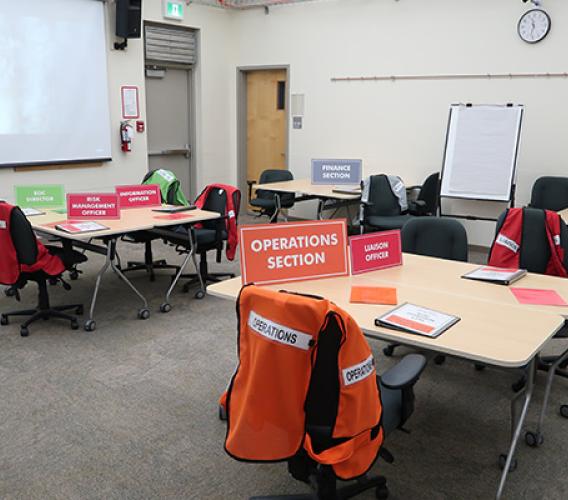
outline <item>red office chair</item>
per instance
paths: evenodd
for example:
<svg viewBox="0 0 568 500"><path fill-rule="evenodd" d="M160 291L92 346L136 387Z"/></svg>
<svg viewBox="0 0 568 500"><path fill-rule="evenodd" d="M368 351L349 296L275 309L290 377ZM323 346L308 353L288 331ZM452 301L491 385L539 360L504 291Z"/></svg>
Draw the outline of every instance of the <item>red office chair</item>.
<svg viewBox="0 0 568 500"><path fill-rule="evenodd" d="M0 283L9 285L5 295L16 297L19 301L19 291L30 281L35 281L39 288L39 295L38 306L34 309L8 312L0 314L0 324L7 325L11 316L31 316L20 326L20 334L24 337L29 336L28 325L40 319L57 318L70 321L72 330L78 328L77 318L62 311L75 310L76 314L82 314L84 307L80 304L60 306L50 306L47 286L47 282L54 283L61 282L67 291L72 287L61 279L62 273L87 260L82 253L72 250L70 246L60 247L46 247L38 241L28 220L19 208L0 201Z"/></svg>

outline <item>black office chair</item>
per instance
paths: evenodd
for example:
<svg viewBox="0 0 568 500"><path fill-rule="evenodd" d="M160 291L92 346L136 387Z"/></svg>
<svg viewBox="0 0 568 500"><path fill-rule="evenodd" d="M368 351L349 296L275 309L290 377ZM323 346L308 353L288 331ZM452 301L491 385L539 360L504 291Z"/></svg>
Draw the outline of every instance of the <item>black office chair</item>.
<svg viewBox="0 0 568 500"><path fill-rule="evenodd" d="M568 208L568 177L555 177L545 176L537 179L532 189L531 201L529 207L555 211L559 211Z"/></svg>
<svg viewBox="0 0 568 500"><path fill-rule="evenodd" d="M437 215L438 208L439 190L440 177L438 172L427 177L422 186L414 186L407 188L407 194L409 202L409 213L412 215L427 216L433 216Z"/></svg>
<svg viewBox="0 0 568 500"><path fill-rule="evenodd" d="M261 189L256 189L256 197L253 198L253 186L258 183L252 179L247 181L249 189L249 204L254 207L259 209L259 216L268 216L271 222L277 222L279 215L283 209L288 209L293 207L295 202L295 193L278 193ZM293 174L287 170L270 169L262 172L258 184L264 184L288 181L293 180ZM285 220L287 221L287 216L283 214Z"/></svg>
<svg viewBox="0 0 568 500"><path fill-rule="evenodd" d="M29 334L28 326L41 319L57 318L70 321L72 330L78 329L77 318L63 311L74 310L77 315L83 314L83 304L56 306L50 306L47 283L56 284L60 281L66 290L70 290L71 286L62 279L61 274L51 275L42 268L32 272L20 272L18 279L6 291L6 295L15 297L19 302L20 298L19 291L30 281L36 282L38 286L38 306L34 309L5 312L0 315L0 325L9 325L9 317L29 317L20 327L20 335L26 338ZM37 240L31 225L19 207L14 207L11 212L10 219L10 236L16 252L18 264L31 266L37 263L40 254ZM60 259L67 271L73 269L75 265L86 261L87 257L71 248L70 243L62 247L45 246L50 254Z"/></svg>
<svg viewBox="0 0 568 500"><path fill-rule="evenodd" d="M524 208L522 234L520 248L520 268L533 273L545 274L550 255L550 251L545 228L545 213L543 209L529 208ZM568 378L568 350L565 350L560 356L539 356L537 366L539 370L548 372L547 381L544 400L536 431L528 431L525 435L526 444L535 448L544 442L542 429L554 376L555 374L563 378ZM561 230L560 234L561 244L564 249L564 267L568 269L568 229L565 223L560 219ZM568 324L565 324L562 328L553 338L567 340L568 336ZM513 384L512 388L516 392L522 389L527 381L524 375L520 380ZM500 231L506 215L505 211L498 219L496 231L496 238ZM568 405L561 405L560 414L568 419Z"/></svg>
<svg viewBox="0 0 568 500"><path fill-rule="evenodd" d="M449 260L468 262L468 245L467 234L462 224L453 219L430 217L419 217L411 220L402 228L401 235L403 252ZM383 353L389 357L393 355L394 349L401 344L392 343L383 349ZM435 364L442 364L445 360L445 356L438 355L434 358ZM477 369L481 369L482 365L476 365Z"/></svg>
<svg viewBox="0 0 568 500"><path fill-rule="evenodd" d="M208 268L207 252L216 250L216 262L220 264L224 243L228 240L227 217L222 217L217 219L202 222L200 227L194 230L196 247L195 252L200 256L199 267L199 273L205 286L209 283L218 282L225 278L231 278L235 277L234 273L211 273ZM170 243L176 245L176 249L182 253L189 251L188 229L182 225L173 230L160 230L161 237ZM220 189L212 189L209 193L202 208L204 210L225 214L227 205L227 191ZM182 289L186 294L194 284L200 284L199 274L182 274L180 278L188 279ZM233 202L235 209L235 217L238 218L241 198L240 191L236 190L234 194ZM204 291L199 289L194 296L199 299L204 298Z"/></svg>
<svg viewBox="0 0 568 500"><path fill-rule="evenodd" d="M367 200L361 202L360 217L360 226L362 232L368 232L388 230L400 229L409 221L414 217L406 212L402 212L400 205L399 200L393 192L387 175L381 174L371 176Z"/></svg>
<svg viewBox="0 0 568 500"><path fill-rule="evenodd" d="M122 269L122 272L127 272L144 270L150 275L150 281L155 281L155 269L171 269L175 272L179 271L179 266L168 264L165 259L154 260L152 246L152 242L161 238L149 231L139 231L123 236L121 239L126 242L140 244L144 244L145 249L143 262L139 261L128 261L126 268ZM172 183L165 199L161 202L176 206L176 189L179 189L179 184ZM156 170L151 170L143 178L142 184L146 183L152 176Z"/></svg>

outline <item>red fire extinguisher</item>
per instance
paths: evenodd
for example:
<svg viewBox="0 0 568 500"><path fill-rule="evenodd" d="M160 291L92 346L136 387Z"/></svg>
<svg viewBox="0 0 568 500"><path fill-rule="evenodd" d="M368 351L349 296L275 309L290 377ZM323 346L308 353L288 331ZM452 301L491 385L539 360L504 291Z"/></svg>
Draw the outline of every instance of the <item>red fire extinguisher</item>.
<svg viewBox="0 0 568 500"><path fill-rule="evenodd" d="M132 125L127 121L123 121L120 126L121 148L122 152L131 152L132 148L131 149L132 140L134 133L134 129Z"/></svg>

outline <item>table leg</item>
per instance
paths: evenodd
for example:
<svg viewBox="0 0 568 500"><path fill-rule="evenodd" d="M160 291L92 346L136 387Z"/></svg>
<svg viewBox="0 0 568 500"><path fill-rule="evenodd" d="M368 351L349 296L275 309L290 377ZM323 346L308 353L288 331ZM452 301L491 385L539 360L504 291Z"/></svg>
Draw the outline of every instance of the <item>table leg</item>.
<svg viewBox="0 0 568 500"><path fill-rule="evenodd" d="M89 312L89 317L85 322L84 327L86 331L94 331L96 327L96 324L94 320L94 313L99 290L103 276L109 267L128 285L143 302L144 306L138 312L139 319L147 319L150 314L146 299L126 277L120 270L114 260L116 256L116 239L111 239L106 242L107 247L105 261L103 265L97 274L96 282L91 301Z"/></svg>
<svg viewBox="0 0 568 500"><path fill-rule="evenodd" d="M534 389L536 365L536 358L529 363L528 370L527 382L524 389L515 395L511 402L511 442L508 453L506 457L496 497L499 500L502 496L506 480L510 470L516 448L526 417ZM524 400L519 418L517 420L517 403L524 395Z"/></svg>
<svg viewBox="0 0 568 500"><path fill-rule="evenodd" d="M197 261L195 247L194 230L191 226L188 230L189 251L183 261L169 287L166 293L165 302L160 307L160 311L166 313L171 311L170 296L182 275L189 260L192 259L200 285L200 290L197 292L204 295L206 291L206 287L203 281Z"/></svg>

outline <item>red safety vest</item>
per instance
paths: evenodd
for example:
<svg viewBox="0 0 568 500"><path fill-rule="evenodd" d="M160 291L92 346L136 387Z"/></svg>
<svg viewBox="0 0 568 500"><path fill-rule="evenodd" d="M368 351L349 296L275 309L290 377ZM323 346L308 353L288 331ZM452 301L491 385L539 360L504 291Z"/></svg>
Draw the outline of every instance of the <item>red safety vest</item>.
<svg viewBox="0 0 568 500"><path fill-rule="evenodd" d="M242 288L237 307L239 318L238 345L239 365L222 400L226 406L228 419L225 449L233 457L240 460L263 462L289 460L303 448L316 463L330 465L339 478L346 480L364 475L375 461L383 441L382 410L373 355L359 327L348 314L327 300L283 292L277 292L251 285ZM306 424L308 413L313 421L331 423L333 442L325 449L316 449ZM326 383L324 389L313 382L318 378L318 356L330 360L329 344L319 350L325 338L334 340L336 347L331 350L333 373L337 373L337 380ZM332 390L333 397L323 396L325 402L318 404L318 394ZM330 400L338 402L331 412L327 404ZM324 405L328 408L325 416L319 413Z"/></svg>
<svg viewBox="0 0 568 500"><path fill-rule="evenodd" d="M520 254L522 242L522 232L524 212L524 208L512 208L507 211L505 219L499 232L493 243L490 253L488 264L492 266L518 269L520 266ZM547 239L550 250L550 258L546 269L545 274L555 276L568 277L568 273L564 265L564 249L561 244L561 220L559 214L553 211L545 210L545 227Z"/></svg>
<svg viewBox="0 0 568 500"><path fill-rule="evenodd" d="M240 204L241 197L240 190L233 186L222 184L210 184L202 191L195 201L195 205L199 208L203 207L210 191L214 189L221 189L226 191L227 197L226 211L224 215L227 217L226 227L228 236L226 251L227 260L234 260L238 244L238 240L237 219L236 215ZM234 202L234 193L237 192L237 203Z"/></svg>
<svg viewBox="0 0 568 500"><path fill-rule="evenodd" d="M36 262L31 265L20 265L12 239L10 230L11 216L12 211L15 207L6 203L0 203L0 283L7 285L12 285L16 283L21 273L30 273L39 271L43 271L50 276L57 276L65 271L65 267L61 259L49 253L42 243L36 240L38 251L38 256Z"/></svg>

